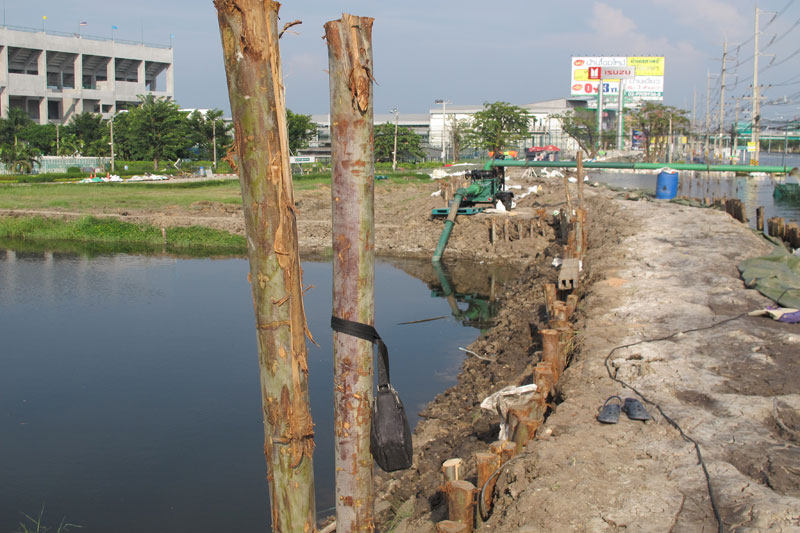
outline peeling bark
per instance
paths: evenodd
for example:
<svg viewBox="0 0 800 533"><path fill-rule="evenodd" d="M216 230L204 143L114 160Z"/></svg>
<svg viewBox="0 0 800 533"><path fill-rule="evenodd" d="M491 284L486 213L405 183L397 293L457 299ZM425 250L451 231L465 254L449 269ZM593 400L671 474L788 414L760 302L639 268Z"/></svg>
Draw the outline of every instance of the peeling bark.
<svg viewBox="0 0 800 533"><path fill-rule="evenodd" d="M316 527L313 467L314 434L309 404L307 353L305 337L308 333L302 298L302 275L298 249L297 227L289 160L288 137L277 28L279 3L267 0L216 0L235 134L235 141L243 203L257 333L265 439L265 452L273 530L277 532L312 531Z"/></svg>
<svg viewBox="0 0 800 533"><path fill-rule="evenodd" d="M373 144L372 59L371 32L373 19L344 14L341 19L325 23L325 29L329 56L332 163L333 316L374 325L374 177ZM373 344L335 331L333 335L334 357L334 411L337 530L350 532L373 531L373 462L369 448L369 441L373 392Z"/></svg>

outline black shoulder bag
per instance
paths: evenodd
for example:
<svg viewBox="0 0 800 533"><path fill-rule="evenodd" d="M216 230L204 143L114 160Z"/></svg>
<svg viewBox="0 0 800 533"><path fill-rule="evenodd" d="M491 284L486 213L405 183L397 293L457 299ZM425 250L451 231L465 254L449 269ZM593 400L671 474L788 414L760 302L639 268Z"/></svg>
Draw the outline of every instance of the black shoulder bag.
<svg viewBox="0 0 800 533"><path fill-rule="evenodd" d="M390 383L389 372L388 349L374 327L369 325L332 316L331 325L333 330L378 344L378 381L377 394L374 400L370 436L370 451L377 464L386 472L390 472L409 468L412 462L413 448L410 428L403 405L397 393Z"/></svg>

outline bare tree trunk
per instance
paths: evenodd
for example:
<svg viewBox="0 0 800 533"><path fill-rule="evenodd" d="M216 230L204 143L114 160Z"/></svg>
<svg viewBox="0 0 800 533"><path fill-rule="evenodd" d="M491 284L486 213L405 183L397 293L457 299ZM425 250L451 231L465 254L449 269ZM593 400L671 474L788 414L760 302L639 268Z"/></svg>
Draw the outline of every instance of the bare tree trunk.
<svg viewBox="0 0 800 533"><path fill-rule="evenodd" d="M374 173L373 140L372 55L371 35L373 19L344 14L341 19L325 23L329 57L332 156L333 314L338 317L374 326ZM373 462L370 452L370 428L373 391L373 346L370 342L342 333L334 332L334 411L337 530L349 532L373 531Z"/></svg>
<svg viewBox="0 0 800 533"><path fill-rule="evenodd" d="M313 427L309 405L306 336L308 332L303 305L296 218L289 162L288 140L277 26L279 3L266 0L216 0L230 100L234 121L236 149L243 202L257 332L265 434L265 452L273 528L275 532L313 531L315 524L315 500L312 456L314 447Z"/></svg>

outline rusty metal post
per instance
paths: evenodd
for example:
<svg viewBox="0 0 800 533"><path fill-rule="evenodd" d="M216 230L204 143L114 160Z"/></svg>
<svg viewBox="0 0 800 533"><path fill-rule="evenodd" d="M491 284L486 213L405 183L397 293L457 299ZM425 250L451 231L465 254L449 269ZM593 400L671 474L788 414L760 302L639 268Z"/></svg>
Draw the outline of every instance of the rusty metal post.
<svg viewBox="0 0 800 533"><path fill-rule="evenodd" d="M268 482L273 532L313 531L316 522L313 465L314 434L309 405L307 353L305 339L308 332L303 305L297 227L290 169L287 126L277 27L279 3L262 0L214 0L217 10L234 127L245 222L258 344Z"/></svg>
<svg viewBox="0 0 800 533"><path fill-rule="evenodd" d="M372 75L373 71L372 36L373 18L343 14L341 19L325 23L329 62L332 169L333 316L374 326L374 184ZM370 452L370 428L373 391L373 346L370 342L341 333L334 332L334 415L336 484L335 493L337 530L351 532L373 531L373 462Z"/></svg>

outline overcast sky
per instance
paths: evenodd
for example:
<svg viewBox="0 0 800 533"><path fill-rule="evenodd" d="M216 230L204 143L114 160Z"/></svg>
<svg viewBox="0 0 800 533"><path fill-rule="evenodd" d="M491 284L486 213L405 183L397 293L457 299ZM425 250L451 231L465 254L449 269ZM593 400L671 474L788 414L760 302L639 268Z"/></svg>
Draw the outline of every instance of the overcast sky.
<svg viewBox="0 0 800 533"><path fill-rule="evenodd" d="M754 2L747 0L572 0L565 2L534 0L439 0L367 1L309 0L283 3L280 19L304 21L281 39L288 107L297 112L309 114L328 112L327 47L322 37L324 22L338 18L342 12L374 17L375 113L387 113L395 106L402 113L426 113L440 97L462 106L500 100L520 105L569 95L571 55L665 55L665 103L691 110L694 89L697 93L697 115L704 115L707 69L719 76L723 41L728 36L729 54L726 100L749 94L753 67ZM5 24L41 28L43 15L47 15L46 27L51 30L74 32L82 20L89 24L80 30L86 34L110 36L112 24L117 26L116 38L168 44L174 33L176 101L183 107L229 109L216 13L211 0L68 0L4 0ZM774 64L760 75L760 83L776 85L765 93L771 99L789 96L789 104L766 106L765 114L789 116L800 115L800 25L800 3L787 0L761 0L758 7L774 13L761 13L761 48L775 54ZM719 81L712 79L712 112L718 110ZM760 59L763 69L773 58L766 55Z"/></svg>

